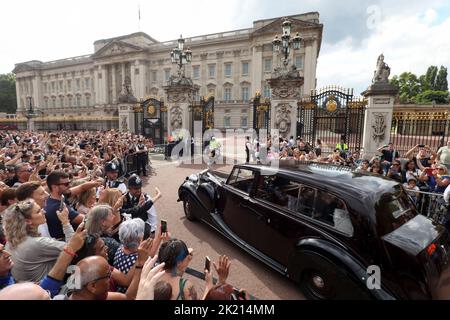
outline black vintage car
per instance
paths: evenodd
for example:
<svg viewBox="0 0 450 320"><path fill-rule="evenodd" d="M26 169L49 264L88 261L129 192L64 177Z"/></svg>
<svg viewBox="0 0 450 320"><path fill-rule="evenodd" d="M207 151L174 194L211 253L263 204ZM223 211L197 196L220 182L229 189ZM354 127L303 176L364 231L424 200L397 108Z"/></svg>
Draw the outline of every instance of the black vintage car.
<svg viewBox="0 0 450 320"><path fill-rule="evenodd" d="M190 220L202 220L250 254L298 283L306 297L316 299L415 299L448 298L443 274L448 274L448 260L449 236L445 229L418 213L401 185L390 179L350 171L341 167L313 163L275 168L259 165L235 165L229 177L206 170L188 177L179 188L179 201L183 201L185 215Z"/></svg>

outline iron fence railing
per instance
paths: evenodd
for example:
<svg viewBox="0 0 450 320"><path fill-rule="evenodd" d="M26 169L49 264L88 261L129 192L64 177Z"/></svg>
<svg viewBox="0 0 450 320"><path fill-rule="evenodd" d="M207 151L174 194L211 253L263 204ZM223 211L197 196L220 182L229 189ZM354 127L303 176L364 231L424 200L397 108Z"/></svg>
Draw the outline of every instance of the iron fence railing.
<svg viewBox="0 0 450 320"><path fill-rule="evenodd" d="M431 219L435 222L439 224L444 224L447 212L447 207L443 197L443 194L420 191L407 190L408 195L409 195L415 204L418 211L423 215Z"/></svg>

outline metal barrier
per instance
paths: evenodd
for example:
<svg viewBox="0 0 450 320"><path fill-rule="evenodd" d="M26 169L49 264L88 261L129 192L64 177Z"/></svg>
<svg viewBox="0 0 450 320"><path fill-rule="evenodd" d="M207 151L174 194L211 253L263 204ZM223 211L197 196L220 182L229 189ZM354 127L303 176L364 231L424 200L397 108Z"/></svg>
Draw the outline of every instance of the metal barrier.
<svg viewBox="0 0 450 320"><path fill-rule="evenodd" d="M150 148L149 149L149 154L165 154L167 146L167 144L156 144L158 145L154 145L154 147Z"/></svg>
<svg viewBox="0 0 450 320"><path fill-rule="evenodd" d="M439 224L444 224L447 212L447 208L445 202L443 198L443 194L420 191L406 190L408 194L414 202L419 213L431 219L435 222Z"/></svg>

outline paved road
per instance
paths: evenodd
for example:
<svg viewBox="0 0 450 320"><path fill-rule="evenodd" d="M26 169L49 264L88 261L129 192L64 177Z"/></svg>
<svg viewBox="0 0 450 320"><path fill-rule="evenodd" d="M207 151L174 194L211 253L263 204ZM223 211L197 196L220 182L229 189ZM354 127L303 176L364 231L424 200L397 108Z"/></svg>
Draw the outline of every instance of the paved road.
<svg viewBox="0 0 450 320"><path fill-rule="evenodd" d="M177 201L177 190L184 179L191 174L206 168L206 165L180 165L166 161L152 159L154 171L150 178L145 181L144 191L153 195L155 185L161 190L163 196L156 204L158 216L168 221L168 228L172 236L184 240L188 246L194 248L194 257L190 267L197 270L204 270L204 258L207 254L213 261L217 261L220 254L225 254L230 257L232 264L228 282L237 287L245 288L259 299L305 299L296 284L269 268L240 249L208 226L201 223L188 221L184 216L182 203ZM203 292L204 281L188 276L195 284L199 292ZM230 172L231 166L221 166L217 169Z"/></svg>

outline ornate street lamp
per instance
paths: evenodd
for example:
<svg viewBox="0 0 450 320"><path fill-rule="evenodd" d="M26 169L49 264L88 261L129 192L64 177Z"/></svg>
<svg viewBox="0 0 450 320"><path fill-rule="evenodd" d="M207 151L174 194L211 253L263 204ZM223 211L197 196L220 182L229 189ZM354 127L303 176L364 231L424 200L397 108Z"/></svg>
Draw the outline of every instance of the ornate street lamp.
<svg viewBox="0 0 450 320"><path fill-rule="evenodd" d="M171 52L171 59L172 63L177 65L178 67L178 75L184 77L184 65L191 62L192 58L192 53L190 49L189 48L185 49L184 50L185 39L182 38L182 34L178 40L178 47L174 48Z"/></svg>
<svg viewBox="0 0 450 320"><path fill-rule="evenodd" d="M291 38L291 30L292 22L287 18L285 18L282 24L282 32L281 41L276 35L272 42L273 48L274 53L282 53L284 57L283 61L283 65L286 67L288 63L288 58L290 53L291 45L295 51L296 50L300 49L301 42L302 40L298 32L297 32L295 36Z"/></svg>

